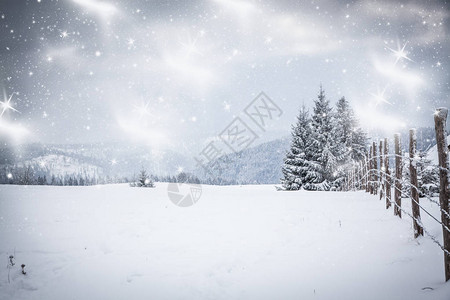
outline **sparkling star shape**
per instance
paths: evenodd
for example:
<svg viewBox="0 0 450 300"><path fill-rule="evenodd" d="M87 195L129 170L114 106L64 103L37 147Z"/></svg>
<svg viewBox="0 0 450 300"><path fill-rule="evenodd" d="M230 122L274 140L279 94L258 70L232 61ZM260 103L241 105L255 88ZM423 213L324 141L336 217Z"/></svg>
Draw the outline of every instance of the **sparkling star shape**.
<svg viewBox="0 0 450 300"><path fill-rule="evenodd" d="M401 59L406 59L410 61L414 61L408 57L408 52L404 50L407 44L407 41L403 46L401 49L399 45L398 48L398 50L395 50L391 48L387 47L388 49L394 53L396 57L396 61L395 61L394 65Z"/></svg>
<svg viewBox="0 0 450 300"><path fill-rule="evenodd" d="M377 106L381 103L383 102L388 104L393 105L388 101L386 100L384 95L386 90L386 87L382 90L381 91L378 87L378 91L377 94L370 94L375 98L376 102L375 105Z"/></svg>
<svg viewBox="0 0 450 300"><path fill-rule="evenodd" d="M134 111L138 112L139 116L139 119L141 119L145 116L149 116L151 115L149 109L149 102L148 102L144 104L139 105L141 106L134 105Z"/></svg>
<svg viewBox="0 0 450 300"><path fill-rule="evenodd" d="M198 36L194 39L193 40L189 34L188 37L188 41L187 43L181 42L180 43L185 53L185 56L189 58L193 53L197 54L201 56L203 56L203 53L199 51L197 45L196 45L199 38L203 36L202 31L197 35Z"/></svg>
<svg viewBox="0 0 450 300"><path fill-rule="evenodd" d="M2 117L4 113L8 110L12 110L16 112L20 112L14 108L11 104L11 100L14 93L11 94L9 98L8 99L6 93L5 89L3 89L4 99L4 101L0 101L0 106L2 110L1 114L0 112L0 117Z"/></svg>

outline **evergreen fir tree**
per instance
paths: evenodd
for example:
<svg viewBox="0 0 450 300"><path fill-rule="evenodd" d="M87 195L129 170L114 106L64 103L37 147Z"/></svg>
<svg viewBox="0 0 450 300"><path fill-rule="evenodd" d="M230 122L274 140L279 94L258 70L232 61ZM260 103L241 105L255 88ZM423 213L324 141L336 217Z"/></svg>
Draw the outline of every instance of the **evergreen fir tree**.
<svg viewBox="0 0 450 300"><path fill-rule="evenodd" d="M439 193L439 167L431 164L431 160L427 159L425 151L418 151L416 157L414 158L416 166L417 172L419 195L419 197L430 196L434 196ZM403 179L409 184L404 184L402 187L402 191L403 195L410 195L411 191L410 183L411 179L409 169L410 160L408 156L408 158L403 160L404 165L403 168Z"/></svg>
<svg viewBox="0 0 450 300"><path fill-rule="evenodd" d="M439 176L439 167L431 165L431 160L427 158L427 152L423 151L418 151L416 161L418 179L419 195L421 197L428 196L432 196L439 193L439 185L440 181Z"/></svg>
<svg viewBox="0 0 450 300"><path fill-rule="evenodd" d="M355 125L354 123L353 112L350 107L348 101L343 97L338 100L336 107L336 115L335 113L336 124L335 131L336 135L335 137L337 142L340 146L339 151L341 158L340 160L345 163L349 162L351 158L352 142L353 129Z"/></svg>
<svg viewBox="0 0 450 300"><path fill-rule="evenodd" d="M285 190L297 190L302 188L308 190L341 190L345 183L345 175L349 168L353 167L356 162L364 158L366 146L366 135L359 125L347 100L343 97L337 103L335 114L329 103L321 86L317 99L314 103L314 109L311 119L303 106L297 119L297 124L292 127L292 137L291 148L286 154L282 169L283 177L281 181Z"/></svg>
<svg viewBox="0 0 450 300"><path fill-rule="evenodd" d="M297 117L297 124L292 126L292 141L290 150L286 153L286 157L284 160L284 164L282 168L282 172L284 177L282 180L283 188L287 190L300 190L306 181L307 174L309 167L309 161L311 154L308 152L311 132L309 112L303 104L298 117Z"/></svg>
<svg viewBox="0 0 450 300"><path fill-rule="evenodd" d="M333 134L336 144L334 149L337 163L337 167L334 171L335 177L333 184L336 189L341 189L345 180L345 174L348 169L352 168L355 162L363 159L366 146L366 138L365 134L358 126L358 121L355 117L353 111L345 97L343 97L337 101L335 117L335 126L333 129Z"/></svg>
<svg viewBox="0 0 450 300"><path fill-rule="evenodd" d="M355 116L353 111L345 97L342 97L337 103L336 116L335 114L336 122L336 134L339 145L340 143L344 147L341 151L340 155L343 162L348 163L352 160L358 161L364 158L364 152L366 148L366 136L364 131L359 127L359 123Z"/></svg>
<svg viewBox="0 0 450 300"><path fill-rule="evenodd" d="M360 128L357 120L355 118L355 124L353 128L352 141L352 156L353 160L358 161L364 160L364 154L367 148L367 136L365 132Z"/></svg>
<svg viewBox="0 0 450 300"><path fill-rule="evenodd" d="M333 170L334 180L332 184L335 189L340 190L345 182L345 175L347 170L353 167L353 162L352 156L353 150L353 135L356 121L353 115L353 111L344 96L336 103L336 112L333 116L335 121L335 126L333 127L334 147L333 151L335 155L335 169Z"/></svg>
<svg viewBox="0 0 450 300"><path fill-rule="evenodd" d="M142 187L154 187L154 183L153 182L147 174L147 172L143 169L142 169L139 174L137 182L133 184L131 184L131 186Z"/></svg>
<svg viewBox="0 0 450 300"><path fill-rule="evenodd" d="M324 91L321 85L318 97L314 102L315 106L313 112L311 123L312 129L310 150L311 156L311 168L309 168L307 176L307 184L305 185L305 189L312 190L330 190L330 182L334 181L334 172L336 169L335 144L332 134L334 125L333 122L332 109L330 106L329 100L326 99Z"/></svg>

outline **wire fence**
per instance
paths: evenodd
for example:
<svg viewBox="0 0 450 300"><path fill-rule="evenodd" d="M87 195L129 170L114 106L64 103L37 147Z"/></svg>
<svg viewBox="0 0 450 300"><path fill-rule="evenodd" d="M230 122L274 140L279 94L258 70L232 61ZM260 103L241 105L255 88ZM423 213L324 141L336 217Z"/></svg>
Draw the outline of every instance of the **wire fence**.
<svg viewBox="0 0 450 300"><path fill-rule="evenodd" d="M420 192L420 188L414 185L410 182L403 179L403 177L399 179L387 173L382 170L374 169L370 169L368 161L364 159L363 163L365 168L369 170L369 172L373 172L380 173L388 177L395 182L398 182L411 188L413 188L418 192ZM410 158L409 156L405 156L394 154L388 154L386 155L378 155L370 158L373 159L382 159L385 157L399 157L413 161L418 162L418 160L414 158ZM424 194L421 198L425 198L440 207L440 203L428 195ZM441 211L446 217L450 219L450 214L446 211L440 208ZM380 181L372 181L369 183L382 183L381 179ZM402 196L409 197L411 195L406 195L402 190ZM447 168L443 168L439 167L439 169L444 169L447 173L448 169ZM358 182L361 183L362 179Z"/></svg>
<svg viewBox="0 0 450 300"><path fill-rule="evenodd" d="M412 204L414 204L434 222L440 225L443 232L450 234L450 228L443 221L446 220L447 224L450 219L450 213L446 207L442 207L440 202L426 194L422 194L421 197L427 199L432 205L436 205L439 209L442 221L426 208L409 193L405 193L402 187L408 187L412 193L413 189L419 196L420 188L411 182L404 179L401 173L404 164L408 164L416 168L418 163L424 162L416 154L412 157L396 153L392 154L382 154L380 145L380 155L375 155L369 154L358 164L354 164L352 169L348 173L348 188L355 190L360 189L371 190L371 193L376 194L380 191L380 200L383 196L388 204L392 205L409 217L422 229L426 236L432 240L444 253L448 257L450 257L450 249L445 247L445 240L443 244L439 238L430 233L429 229L425 227L419 214L415 216L406 210L389 196L389 199L387 194L388 185L392 195L392 190L397 191L400 197L410 199ZM391 174L386 165L386 160L388 161L392 158L400 158L404 161L400 161L401 167L395 166L401 177L399 179L395 174ZM440 165L438 170L443 170L448 173L450 172L448 168L444 168ZM378 146L374 142L373 146ZM379 164L380 168L378 168L378 160Z"/></svg>
<svg viewBox="0 0 450 300"><path fill-rule="evenodd" d="M340 171L346 174L344 189L349 190L361 189L375 195L380 194L380 201L383 197L386 201L386 209L393 205L395 215L401 218L403 213L413 219L414 231L414 238L425 235L438 245L444 254L444 262L445 280L450 282L450 146L447 139L446 124L449 109L443 107L435 110L434 121L436 137L436 145L439 164L435 167L440 179L436 179L437 174L433 175L431 180L439 181L439 202L424 191L421 191L418 172L423 170L428 160L416 152L417 141L415 128L409 131L409 152L402 151L399 133L394 135L395 150L389 154L389 142L387 138L371 144L368 151L362 151L358 149L359 160L341 167ZM439 224L442 229L442 240L431 233L425 226L421 218L421 213L426 214L432 223L427 225ZM402 207L402 198L411 199L411 212ZM425 198L431 203L431 207L427 209L420 202L420 198ZM440 219L430 211L435 204L438 208L440 213ZM409 164L409 173L404 177L403 167L407 170ZM395 163L393 168L389 168L391 160Z"/></svg>

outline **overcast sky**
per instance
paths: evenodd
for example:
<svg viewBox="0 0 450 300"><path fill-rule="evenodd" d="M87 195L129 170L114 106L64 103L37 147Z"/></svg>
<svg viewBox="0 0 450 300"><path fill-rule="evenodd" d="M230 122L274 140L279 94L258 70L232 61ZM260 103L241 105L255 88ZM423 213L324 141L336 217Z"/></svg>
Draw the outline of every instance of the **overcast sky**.
<svg viewBox="0 0 450 300"><path fill-rule="evenodd" d="M332 104L345 95L366 128L380 127L390 133L414 126L433 126L433 108L445 105L450 107L450 43L450 2L442 1L255 1L229 0L193 1L36 0L26 1L0 0L0 88L5 90L4 103L11 97L11 108L1 109L0 134L3 141L37 141L49 143L68 143L114 141L140 142L160 147L196 149L215 137L237 116L243 116L242 110L262 90L284 111L279 120L273 120L266 132L257 132L263 140L289 135L290 127L302 103L311 108L321 83Z"/></svg>

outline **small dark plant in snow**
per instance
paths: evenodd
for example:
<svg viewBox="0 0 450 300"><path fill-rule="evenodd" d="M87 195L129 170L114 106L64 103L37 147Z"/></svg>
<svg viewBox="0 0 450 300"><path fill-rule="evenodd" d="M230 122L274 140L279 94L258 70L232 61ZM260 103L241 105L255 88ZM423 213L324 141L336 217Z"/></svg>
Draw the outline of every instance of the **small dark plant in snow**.
<svg viewBox="0 0 450 300"><path fill-rule="evenodd" d="M8 260L7 266L8 272L8 283L10 283L10 272L12 268L13 268L15 264L15 260L14 255L9 255Z"/></svg>
<svg viewBox="0 0 450 300"><path fill-rule="evenodd" d="M11 283L11 279L10 272L11 274L11 269L13 269L16 263L15 262L15 250L13 256L12 254L7 257L7 261L8 277L8 283ZM25 264L21 264L21 272L24 276L25 275L27 274L24 268L25 268Z"/></svg>

